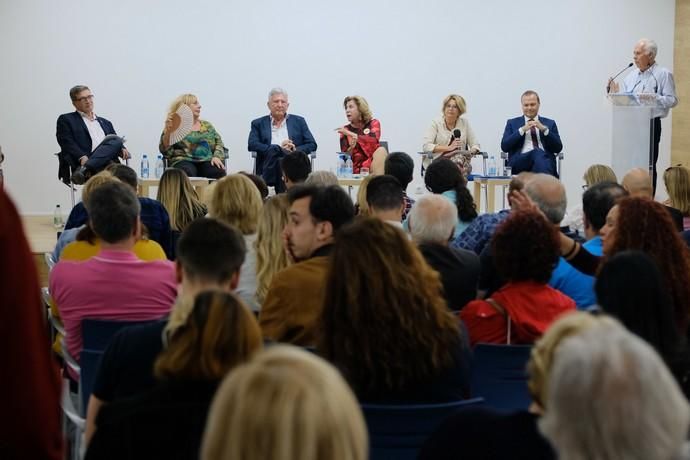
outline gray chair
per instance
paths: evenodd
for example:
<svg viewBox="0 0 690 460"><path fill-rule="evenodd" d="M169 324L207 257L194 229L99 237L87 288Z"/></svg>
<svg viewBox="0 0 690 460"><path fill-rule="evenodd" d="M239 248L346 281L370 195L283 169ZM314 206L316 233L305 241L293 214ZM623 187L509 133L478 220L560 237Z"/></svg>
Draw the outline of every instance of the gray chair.
<svg viewBox="0 0 690 460"><path fill-rule="evenodd" d="M557 176L560 178L562 174L562 162L564 159L565 153L562 151L554 155L555 156L557 161L556 168ZM507 165L508 157L509 159L509 154L506 152L501 152L501 157L504 162L504 165Z"/></svg>
<svg viewBox="0 0 690 460"><path fill-rule="evenodd" d="M256 175L257 173L256 164L257 152L255 151L249 151L250 154L253 161L252 173ZM310 159L311 167L312 171L314 171L316 154L316 151L314 151L308 154L308 155Z"/></svg>

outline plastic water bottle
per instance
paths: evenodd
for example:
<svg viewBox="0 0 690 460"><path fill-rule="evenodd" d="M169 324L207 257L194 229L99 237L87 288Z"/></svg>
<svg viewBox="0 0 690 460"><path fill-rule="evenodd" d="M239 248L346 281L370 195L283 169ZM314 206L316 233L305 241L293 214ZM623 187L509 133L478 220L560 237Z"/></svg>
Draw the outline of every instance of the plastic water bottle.
<svg viewBox="0 0 690 460"><path fill-rule="evenodd" d="M160 179L164 172L165 168L165 166L163 160L162 155L159 154L157 157L155 172L155 175L156 179Z"/></svg>
<svg viewBox="0 0 690 460"><path fill-rule="evenodd" d="M53 224L57 232L61 232L64 228L65 224L64 221L60 204L57 204L54 211L53 220Z"/></svg>
<svg viewBox="0 0 690 460"><path fill-rule="evenodd" d="M494 155L490 157L488 172L488 176L496 176L497 174L497 166L496 161Z"/></svg>
<svg viewBox="0 0 690 460"><path fill-rule="evenodd" d="M350 178L353 176L353 163L351 157L348 157L345 163L345 177Z"/></svg>
<svg viewBox="0 0 690 460"><path fill-rule="evenodd" d="M340 155L338 160L337 169L336 175L339 177L345 177L346 163L345 159L345 155Z"/></svg>
<svg viewBox="0 0 690 460"><path fill-rule="evenodd" d="M141 162L140 177L144 179L148 179L149 177L149 165L148 158L146 154L143 154Z"/></svg>

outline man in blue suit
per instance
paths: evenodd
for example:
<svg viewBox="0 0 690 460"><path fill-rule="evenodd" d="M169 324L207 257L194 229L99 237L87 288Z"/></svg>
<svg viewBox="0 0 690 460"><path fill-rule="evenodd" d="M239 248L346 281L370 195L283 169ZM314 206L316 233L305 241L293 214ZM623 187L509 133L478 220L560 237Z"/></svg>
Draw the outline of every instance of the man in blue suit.
<svg viewBox="0 0 690 460"><path fill-rule="evenodd" d="M558 177L556 169L556 161L555 157L562 149L562 144L555 121L538 115L540 100L538 95L535 91L529 90L523 93L521 100L523 116L518 117L508 120L506 125L501 143L501 149L509 154L508 165L512 167L512 173L517 174L524 171L549 174Z"/></svg>
<svg viewBox="0 0 690 460"><path fill-rule="evenodd" d="M286 155L298 150L303 151L308 155L317 150L317 145L303 117L287 113L289 105L287 92L280 88L274 88L269 92L268 105L270 114L252 121L248 142L248 151L256 151L256 174L261 175L269 186L274 186L277 193L285 191L280 165L280 160Z"/></svg>
<svg viewBox="0 0 690 460"><path fill-rule="evenodd" d="M96 116L94 112L93 94L87 86L78 85L70 89L70 97L76 111L60 115L57 121L56 137L61 149L60 156L69 163L73 171L71 181L76 184L82 184L92 175L102 170L112 162L117 162L119 156L125 159L129 158L129 153L123 146L124 139L117 136L111 122L104 118Z"/></svg>

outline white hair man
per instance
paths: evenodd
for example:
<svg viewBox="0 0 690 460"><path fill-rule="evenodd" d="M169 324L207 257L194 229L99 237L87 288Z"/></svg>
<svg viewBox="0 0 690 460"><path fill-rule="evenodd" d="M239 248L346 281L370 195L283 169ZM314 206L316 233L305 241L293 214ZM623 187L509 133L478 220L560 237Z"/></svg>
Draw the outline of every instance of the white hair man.
<svg viewBox="0 0 690 460"><path fill-rule="evenodd" d="M441 195L432 194L423 196L415 202L410 211L408 218L409 229L413 239L418 245L420 251L430 266L440 273L444 291L449 308L459 310L468 302L476 298L480 266L478 256L471 251L449 247L449 240L453 236L457 220L457 208L447 199Z"/></svg>

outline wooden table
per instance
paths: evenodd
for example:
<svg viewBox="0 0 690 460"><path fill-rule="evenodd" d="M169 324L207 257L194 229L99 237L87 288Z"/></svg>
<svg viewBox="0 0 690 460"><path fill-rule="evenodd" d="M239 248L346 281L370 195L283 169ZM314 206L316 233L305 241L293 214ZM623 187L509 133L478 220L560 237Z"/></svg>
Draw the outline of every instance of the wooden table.
<svg viewBox="0 0 690 460"><path fill-rule="evenodd" d="M342 186L346 186L348 189L348 193L352 198L351 194L353 187L359 187L363 181L363 177L357 175L353 177L338 177L338 184Z"/></svg>
<svg viewBox="0 0 690 460"><path fill-rule="evenodd" d="M139 178L138 181L138 190L139 196L149 198L150 187L158 187L160 179L153 178L149 178L145 179ZM200 177L191 177L190 181L192 185L197 192L199 197L203 197L204 188L208 187L208 185L217 179L206 178Z"/></svg>
<svg viewBox="0 0 690 460"><path fill-rule="evenodd" d="M491 213L495 212L495 195L496 187L503 187L504 192L502 197L505 197L505 188L509 185L512 178L505 176L477 176L475 175L473 179L474 185L474 198L477 209L479 212L481 209L481 200L482 192L483 190L486 203L486 212Z"/></svg>

